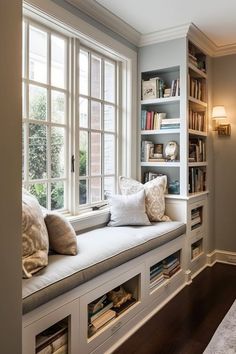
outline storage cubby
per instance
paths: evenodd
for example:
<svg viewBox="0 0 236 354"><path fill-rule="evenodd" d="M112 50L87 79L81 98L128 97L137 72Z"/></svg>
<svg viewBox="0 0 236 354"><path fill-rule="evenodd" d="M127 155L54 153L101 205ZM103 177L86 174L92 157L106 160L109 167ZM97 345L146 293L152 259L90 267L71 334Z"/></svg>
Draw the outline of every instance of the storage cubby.
<svg viewBox="0 0 236 354"><path fill-rule="evenodd" d="M191 247L191 260L193 260L200 256L203 252L203 240L202 238L192 244Z"/></svg>
<svg viewBox="0 0 236 354"><path fill-rule="evenodd" d="M88 315L88 338L90 338L111 322L111 321L116 319L123 314L132 306L138 301L139 297L139 276L137 275L120 285L112 289L100 297L89 303L87 307Z"/></svg>
<svg viewBox="0 0 236 354"><path fill-rule="evenodd" d="M36 336L35 345L35 354L39 354L56 353L59 351L64 354L69 354L68 335L69 323L69 319L68 317L54 324L40 333Z"/></svg>
<svg viewBox="0 0 236 354"><path fill-rule="evenodd" d="M181 254L180 250L171 255L156 263L150 267L150 290L159 286L164 282L169 279L181 269L180 255Z"/></svg>
<svg viewBox="0 0 236 354"><path fill-rule="evenodd" d="M198 206L200 207L193 208L191 211L191 231L196 229L202 226L203 222L203 206Z"/></svg>

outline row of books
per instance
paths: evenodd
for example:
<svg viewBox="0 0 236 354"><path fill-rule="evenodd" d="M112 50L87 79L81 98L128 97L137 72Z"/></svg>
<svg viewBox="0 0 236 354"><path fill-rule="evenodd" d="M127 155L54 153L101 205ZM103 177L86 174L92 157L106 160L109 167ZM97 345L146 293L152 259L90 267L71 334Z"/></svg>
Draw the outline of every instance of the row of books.
<svg viewBox="0 0 236 354"><path fill-rule="evenodd" d="M175 129L180 128L180 119L178 118L162 118L166 116L166 114L164 113L160 113L153 111L142 110L141 113L141 129L144 130L149 130L170 129Z"/></svg>
<svg viewBox="0 0 236 354"><path fill-rule="evenodd" d="M162 261L155 264L150 268L150 286L151 288L155 286L155 287L161 284L164 280L168 279L172 276L180 269L180 265L179 252L176 253L172 255L171 255Z"/></svg>
<svg viewBox="0 0 236 354"><path fill-rule="evenodd" d="M189 143L189 162L201 162L206 161L206 141L201 138L190 138Z"/></svg>
<svg viewBox="0 0 236 354"><path fill-rule="evenodd" d="M205 101L205 85L202 79L200 79L192 78L189 74L188 78L189 82L189 95L192 97L201 101Z"/></svg>
<svg viewBox="0 0 236 354"><path fill-rule="evenodd" d="M200 240L198 241L191 246L191 258L193 259L197 257L201 254L202 250L202 240Z"/></svg>
<svg viewBox="0 0 236 354"><path fill-rule="evenodd" d="M36 351L35 349L36 354L68 354L68 325L67 321L60 321L39 334L36 338Z"/></svg>
<svg viewBox="0 0 236 354"><path fill-rule="evenodd" d="M142 80L142 98L143 100L150 99L179 96L180 94L180 86L179 79L172 80L171 85L170 87L166 87L164 80L159 77L154 77L147 80Z"/></svg>
<svg viewBox="0 0 236 354"><path fill-rule="evenodd" d="M114 307L114 302L110 301L106 293L105 295L100 298L89 304L88 305L88 337L90 337L95 333L101 328L107 324L112 320L120 315L136 302L137 301L133 298L126 300L122 305L118 307Z"/></svg>
<svg viewBox="0 0 236 354"><path fill-rule="evenodd" d="M201 212L201 208L194 208L193 210L192 208L191 215L191 230L193 230L199 227L200 225L201 227L202 221Z"/></svg>
<svg viewBox="0 0 236 354"><path fill-rule="evenodd" d="M206 190L206 169L204 168L196 167L192 167L190 168L189 169L189 193L194 193L201 192Z"/></svg>
<svg viewBox="0 0 236 354"><path fill-rule="evenodd" d="M204 131L205 127L205 112L201 112L193 111L191 108L189 111L189 129L197 130L200 131Z"/></svg>

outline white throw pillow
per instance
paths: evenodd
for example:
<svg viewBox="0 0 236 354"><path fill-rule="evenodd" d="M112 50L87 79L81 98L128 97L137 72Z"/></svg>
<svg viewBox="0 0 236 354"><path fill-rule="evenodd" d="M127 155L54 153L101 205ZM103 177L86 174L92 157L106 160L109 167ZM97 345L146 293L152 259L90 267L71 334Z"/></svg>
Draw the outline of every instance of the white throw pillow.
<svg viewBox="0 0 236 354"><path fill-rule="evenodd" d="M139 191L144 190L146 198L145 197L146 211L147 215L150 221L170 221L169 217L165 215L165 198L164 196L167 184L167 178L164 174L163 176L159 176L152 180L144 184L130 178L124 177L119 177L119 182L121 193L124 195L130 195Z"/></svg>
<svg viewBox="0 0 236 354"><path fill-rule="evenodd" d="M113 226L136 225L150 225L150 222L147 216L145 209L145 194L143 189L137 193L130 195L115 195L111 197L109 201L110 209L111 214L110 219L108 226Z"/></svg>

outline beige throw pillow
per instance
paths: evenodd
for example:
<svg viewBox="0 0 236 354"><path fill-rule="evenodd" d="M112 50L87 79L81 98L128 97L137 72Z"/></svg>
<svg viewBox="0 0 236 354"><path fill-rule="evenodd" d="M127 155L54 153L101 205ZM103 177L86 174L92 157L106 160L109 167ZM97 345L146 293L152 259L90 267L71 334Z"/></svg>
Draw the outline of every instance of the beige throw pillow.
<svg viewBox="0 0 236 354"><path fill-rule="evenodd" d="M170 221L169 217L165 215L165 198L164 196L167 184L167 177L164 175L156 178L144 184L130 178L124 177L120 177L119 180L120 189L122 194L125 195L136 193L141 190L144 190L146 198L145 197L146 212L150 221Z"/></svg>
<svg viewBox="0 0 236 354"><path fill-rule="evenodd" d="M63 216L57 213L48 213L45 217L45 221L47 228L49 237L49 241L50 249L60 254L69 255L75 255L78 253L77 246L77 240L75 232L73 228L67 219Z"/></svg>
<svg viewBox="0 0 236 354"><path fill-rule="evenodd" d="M39 204L35 197L34 197L28 193L23 193L22 198L22 269L24 278L29 278L36 272L48 264L48 249L49 245L48 240L48 235L42 212Z"/></svg>

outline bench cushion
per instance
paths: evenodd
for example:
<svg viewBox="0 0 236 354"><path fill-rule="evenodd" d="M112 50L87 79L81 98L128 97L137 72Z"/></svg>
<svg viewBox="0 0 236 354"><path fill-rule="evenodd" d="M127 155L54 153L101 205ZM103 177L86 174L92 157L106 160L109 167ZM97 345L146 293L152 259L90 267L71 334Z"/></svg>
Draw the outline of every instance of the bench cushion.
<svg viewBox="0 0 236 354"><path fill-rule="evenodd" d="M49 262L48 266L37 273L31 279L23 279L23 313L26 313L56 297L70 290L102 273L120 265L130 260L170 241L185 233L186 227L182 222L170 221L171 222L154 223L150 226L133 226L110 228L112 227L105 227L81 234L77 238L79 253L75 256L70 256L54 254L49 256Z"/></svg>

